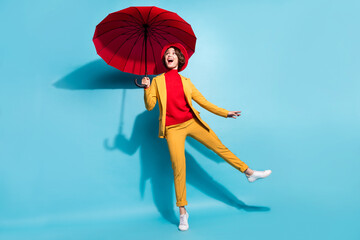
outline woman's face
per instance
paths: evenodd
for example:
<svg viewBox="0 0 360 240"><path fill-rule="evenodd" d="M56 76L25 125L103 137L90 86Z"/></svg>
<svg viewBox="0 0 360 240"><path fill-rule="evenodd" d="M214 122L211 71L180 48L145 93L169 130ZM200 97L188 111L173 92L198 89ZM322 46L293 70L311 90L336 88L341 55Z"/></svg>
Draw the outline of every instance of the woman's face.
<svg viewBox="0 0 360 240"><path fill-rule="evenodd" d="M166 65L168 69L178 69L178 58L175 52L175 50L174 48L170 48L165 52L164 56Z"/></svg>

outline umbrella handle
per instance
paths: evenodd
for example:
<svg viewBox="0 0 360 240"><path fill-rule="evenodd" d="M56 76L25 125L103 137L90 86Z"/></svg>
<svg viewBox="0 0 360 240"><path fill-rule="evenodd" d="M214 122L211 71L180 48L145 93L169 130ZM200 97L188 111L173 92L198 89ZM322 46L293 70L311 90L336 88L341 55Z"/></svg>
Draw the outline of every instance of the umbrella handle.
<svg viewBox="0 0 360 240"><path fill-rule="evenodd" d="M142 85L138 84L137 79L134 79L135 84L139 87L142 88L144 88L148 85L144 84L140 84Z"/></svg>

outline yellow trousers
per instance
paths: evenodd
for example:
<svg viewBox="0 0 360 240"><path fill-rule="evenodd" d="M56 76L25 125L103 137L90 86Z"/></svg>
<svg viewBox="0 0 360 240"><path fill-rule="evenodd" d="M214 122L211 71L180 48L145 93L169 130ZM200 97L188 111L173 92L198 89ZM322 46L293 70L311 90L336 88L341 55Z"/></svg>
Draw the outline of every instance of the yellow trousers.
<svg viewBox="0 0 360 240"><path fill-rule="evenodd" d="M226 147L222 143L212 130L208 131L195 117L182 123L166 126L166 133L165 137L168 145L173 170L176 198L176 206L183 206L187 205L186 194L186 170L185 147L185 140L188 135L203 144L208 148L212 150L232 166L242 172L245 172L248 166L236 156Z"/></svg>

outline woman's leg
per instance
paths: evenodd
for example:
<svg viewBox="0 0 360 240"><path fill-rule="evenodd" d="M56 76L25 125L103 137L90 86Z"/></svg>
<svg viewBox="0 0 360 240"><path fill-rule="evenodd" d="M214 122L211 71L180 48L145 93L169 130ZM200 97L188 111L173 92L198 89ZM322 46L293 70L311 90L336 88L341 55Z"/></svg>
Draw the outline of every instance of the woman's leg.
<svg viewBox="0 0 360 240"><path fill-rule="evenodd" d="M249 168L243 173L245 173L247 177L251 176L254 172L255 171Z"/></svg>
<svg viewBox="0 0 360 240"><path fill-rule="evenodd" d="M186 198L186 167L185 150L186 128L183 124L176 124L178 125L171 126L166 128L166 138L169 150L171 162L172 162L172 167L174 176L174 180L176 199L176 205L179 207L184 206L188 204ZM185 211L185 208L180 208L180 213Z"/></svg>
<svg viewBox="0 0 360 240"><path fill-rule="evenodd" d="M242 161L225 146L211 129L209 131L196 119L191 126L189 130L189 135L203 144L208 148L212 150L231 165L243 173L252 174L252 170L250 168L248 171L248 166Z"/></svg>
<svg viewBox="0 0 360 240"><path fill-rule="evenodd" d="M180 215L186 214L186 211L185 206L180 206L179 209Z"/></svg>
<svg viewBox="0 0 360 240"><path fill-rule="evenodd" d="M212 130L208 131L197 119L195 123L190 126L189 131L189 135L195 139L202 143L207 147L212 150L234 167L245 174L249 182L253 182L259 179L268 177L271 173L271 170L260 171L256 171L251 169L243 162L228 149L224 146L216 135Z"/></svg>

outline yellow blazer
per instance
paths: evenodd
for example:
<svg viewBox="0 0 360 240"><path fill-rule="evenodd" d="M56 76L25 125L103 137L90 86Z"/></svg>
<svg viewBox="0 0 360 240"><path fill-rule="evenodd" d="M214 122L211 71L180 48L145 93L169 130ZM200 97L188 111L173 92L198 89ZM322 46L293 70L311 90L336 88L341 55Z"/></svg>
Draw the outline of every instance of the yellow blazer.
<svg viewBox="0 0 360 240"><path fill-rule="evenodd" d="M165 138L166 134L165 130L166 110L167 96L166 89L166 85L164 73L163 73L153 78L152 82L149 88L144 89L144 98L145 106L148 111L152 110L156 104L157 100L159 101L159 108L160 112L159 117L159 138ZM205 98L195 87L188 77L186 78L179 74L181 78L184 92L186 97L186 100L192 110L199 121L204 125L206 129L210 130L210 126L201 119L198 111L193 107L192 102L192 98L196 102L202 107L213 113L226 118L229 111L225 109L218 107L207 100Z"/></svg>

